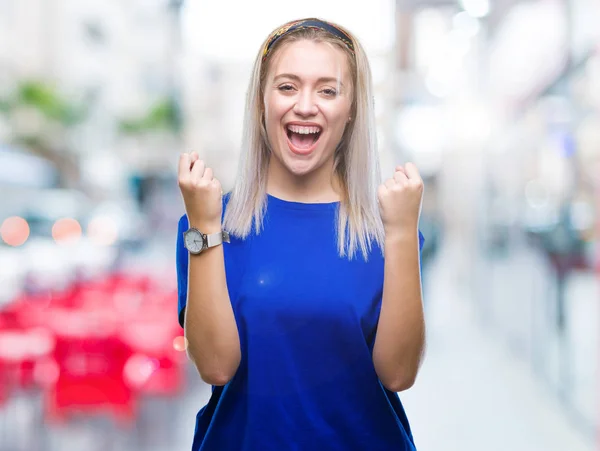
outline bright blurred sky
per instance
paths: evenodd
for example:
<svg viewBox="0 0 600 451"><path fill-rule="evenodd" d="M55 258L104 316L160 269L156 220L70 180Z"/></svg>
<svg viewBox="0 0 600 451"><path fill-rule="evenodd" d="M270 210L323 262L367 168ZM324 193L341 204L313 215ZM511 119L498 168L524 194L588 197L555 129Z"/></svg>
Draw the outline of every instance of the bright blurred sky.
<svg viewBox="0 0 600 451"><path fill-rule="evenodd" d="M273 29L290 20L307 17L317 17L339 23L357 35L369 55L375 54L389 50L394 40L394 0L372 0L368 2L361 0L304 0L297 2L284 2L280 0L253 0L216 1L188 0L184 3L183 18L184 44L193 54L222 59L253 60L262 42Z"/></svg>

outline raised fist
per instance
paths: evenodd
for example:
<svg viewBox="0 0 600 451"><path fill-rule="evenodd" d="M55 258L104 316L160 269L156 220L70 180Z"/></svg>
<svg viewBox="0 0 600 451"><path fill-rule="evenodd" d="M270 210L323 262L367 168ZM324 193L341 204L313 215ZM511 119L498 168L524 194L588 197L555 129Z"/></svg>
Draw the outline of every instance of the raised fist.
<svg viewBox="0 0 600 451"><path fill-rule="evenodd" d="M204 233L211 233L220 230L221 226L222 202L222 188L220 183L214 176L211 168L206 167L205 163L201 160L196 152L182 153L180 157L178 172L178 182L184 202L186 211L190 225L199 229Z"/></svg>
<svg viewBox="0 0 600 451"><path fill-rule="evenodd" d="M378 191L378 196L382 221L387 234L398 232L402 233L407 231L411 233L417 230L421 208L424 186L423 181L417 168L414 164L409 162L404 166L398 165L393 176L380 185Z"/></svg>

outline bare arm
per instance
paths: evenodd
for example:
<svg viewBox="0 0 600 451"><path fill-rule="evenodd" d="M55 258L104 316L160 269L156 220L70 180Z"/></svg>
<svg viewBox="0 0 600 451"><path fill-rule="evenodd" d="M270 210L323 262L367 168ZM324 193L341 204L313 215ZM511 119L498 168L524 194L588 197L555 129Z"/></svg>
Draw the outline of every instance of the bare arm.
<svg viewBox="0 0 600 451"><path fill-rule="evenodd" d="M415 165L408 162L405 166L397 166L394 175L379 187L378 193L383 222L385 229L385 256L383 294L382 303L373 353L373 362L377 373L383 385L390 390L398 392L411 387L415 381L423 356L425 345L425 327L422 300L420 266L418 220L420 212L423 189L423 181Z"/></svg>
<svg viewBox="0 0 600 451"><path fill-rule="evenodd" d="M419 239L416 233L386 237L385 250L384 283L382 305L373 354L374 364L381 381L391 391L401 391L409 388L414 384L423 355L425 344L425 329L420 278L419 247Z"/></svg>
<svg viewBox="0 0 600 451"><path fill-rule="evenodd" d="M241 359L241 354L238 330L230 300L226 282L223 245L207 249L198 255L188 253L188 273L187 296L184 321L184 333L188 343L187 353L197 368L203 380L212 385L224 385L235 375ZM179 171L179 182L186 206L190 226L194 227L207 234L221 231L221 187L219 181L213 178L211 169L205 167L203 162L194 154L182 154Z"/></svg>
<svg viewBox="0 0 600 451"><path fill-rule="evenodd" d="M233 377L240 363L241 355L238 331L226 284L223 249L221 245L206 250L199 255L190 254L188 280L188 296L184 324L184 330L185 336L188 341L188 355L195 364L203 380L211 385L224 385ZM206 227L196 226L205 233L212 233L220 230L220 227L210 230Z"/></svg>

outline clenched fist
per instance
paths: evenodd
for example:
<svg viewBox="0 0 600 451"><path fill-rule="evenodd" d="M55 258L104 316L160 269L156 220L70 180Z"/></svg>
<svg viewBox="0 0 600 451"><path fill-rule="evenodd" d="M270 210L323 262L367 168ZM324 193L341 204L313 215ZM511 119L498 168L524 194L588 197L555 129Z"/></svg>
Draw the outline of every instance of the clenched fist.
<svg viewBox="0 0 600 451"><path fill-rule="evenodd" d="M201 160L196 152L184 153L180 155L178 174L178 182L184 202L186 211L190 225L198 228L204 233L211 233L220 230L221 225L222 203L222 190L220 182L213 176L213 172L211 168L206 167L205 163Z"/></svg>
<svg viewBox="0 0 600 451"><path fill-rule="evenodd" d="M410 162L403 166L397 166L394 175L378 188L378 196L381 216L385 231L387 236L391 233L412 233L417 231L422 201L422 197L424 188L423 181L416 166Z"/></svg>

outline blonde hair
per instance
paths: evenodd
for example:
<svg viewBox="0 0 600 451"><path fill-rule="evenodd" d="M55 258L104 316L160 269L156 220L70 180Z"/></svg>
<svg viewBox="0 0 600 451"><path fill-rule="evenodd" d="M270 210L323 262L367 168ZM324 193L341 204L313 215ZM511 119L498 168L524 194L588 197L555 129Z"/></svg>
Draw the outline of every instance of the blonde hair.
<svg viewBox="0 0 600 451"><path fill-rule="evenodd" d="M377 190L381 180L375 125L371 72L366 53L356 38L344 28L333 24L352 39L354 53L339 39L322 30L312 29L294 30L278 39L263 62L263 53L268 37L263 44L256 58L246 98L246 109L243 128L243 137L238 172L224 215L223 228L236 237L245 238L250 234L253 224L257 234L261 232L267 200L267 173L270 155L270 149L263 119L264 86L270 62L286 43L301 40L309 40L328 43L344 51L347 57L352 78L352 92L351 121L346 128L334 156L334 170L341 183L342 193L337 220L338 254L352 259L359 247L366 261L374 239L383 252L384 232L378 205Z"/></svg>

